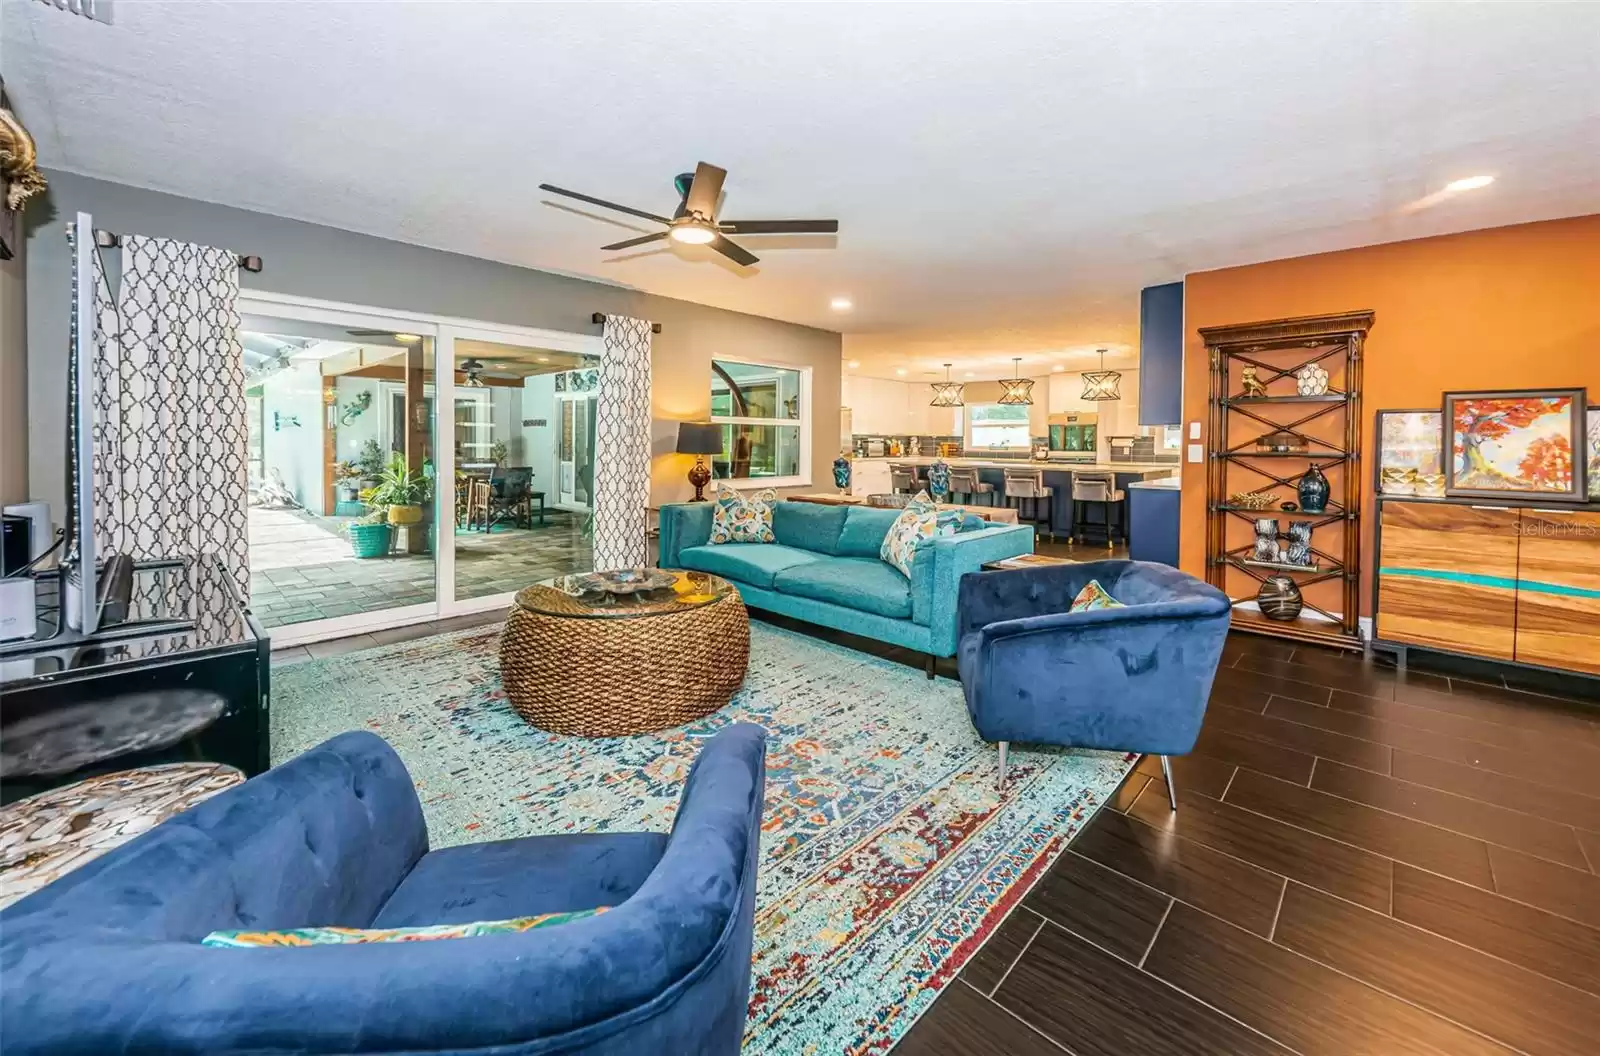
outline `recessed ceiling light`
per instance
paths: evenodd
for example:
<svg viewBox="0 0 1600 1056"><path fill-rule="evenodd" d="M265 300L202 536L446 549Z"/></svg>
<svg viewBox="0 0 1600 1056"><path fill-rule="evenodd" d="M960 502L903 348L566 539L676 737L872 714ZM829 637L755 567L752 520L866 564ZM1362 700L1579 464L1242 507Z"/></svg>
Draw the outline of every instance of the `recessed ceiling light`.
<svg viewBox="0 0 1600 1056"><path fill-rule="evenodd" d="M405 344L410 344L419 342L423 339L420 335L409 333L398 332L393 334L394 339L398 342Z"/></svg>
<svg viewBox="0 0 1600 1056"><path fill-rule="evenodd" d="M896 368L896 374L902 376L907 375L907 370L904 368Z"/></svg>
<svg viewBox="0 0 1600 1056"><path fill-rule="evenodd" d="M847 311L853 309L853 302L850 298L841 296L831 298L830 306L833 310L840 311Z"/></svg>
<svg viewBox="0 0 1600 1056"><path fill-rule="evenodd" d="M971 378L975 377L975 372L970 372L970 371L965 374L966 377Z"/></svg>
<svg viewBox="0 0 1600 1056"><path fill-rule="evenodd" d="M1478 189L1488 186L1494 182L1495 177L1491 175L1478 175L1452 181L1445 186L1446 192L1460 192Z"/></svg>
<svg viewBox="0 0 1600 1056"><path fill-rule="evenodd" d="M847 366L852 369L859 368L860 366L860 360L848 360Z"/></svg>
<svg viewBox="0 0 1600 1056"><path fill-rule="evenodd" d="M540 363L547 363L550 361L548 356L537 356L536 361Z"/></svg>
<svg viewBox="0 0 1600 1056"><path fill-rule="evenodd" d="M1063 365L1057 364L1052 366L1052 372L1064 372L1065 369Z"/></svg>

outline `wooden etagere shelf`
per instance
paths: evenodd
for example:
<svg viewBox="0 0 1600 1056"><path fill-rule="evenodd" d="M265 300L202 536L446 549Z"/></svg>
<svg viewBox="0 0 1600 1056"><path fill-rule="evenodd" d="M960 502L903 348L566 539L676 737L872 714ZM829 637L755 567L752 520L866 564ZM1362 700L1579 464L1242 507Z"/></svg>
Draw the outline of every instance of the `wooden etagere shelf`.
<svg viewBox="0 0 1600 1056"><path fill-rule="evenodd" d="M1210 359L1207 489L1207 579L1233 600L1235 629L1349 648L1360 648L1360 515L1364 474L1360 473L1362 349L1374 317L1371 311L1202 328ZM1229 546L1229 523L1269 518L1312 524L1312 563L1303 565L1253 560L1254 544ZM1338 470L1338 483L1322 511L1282 511L1276 503L1262 510L1229 503L1231 495L1273 489L1285 501L1298 501L1298 477L1309 465ZM1260 584L1273 574L1290 574L1302 592L1305 608L1296 620L1278 621L1238 605L1254 601ZM1297 370L1318 366L1338 383L1322 393L1270 392L1262 396L1260 388L1295 384ZM1254 446L1262 431L1287 433L1306 446L1302 451L1259 450ZM1303 597L1307 588L1331 582L1339 587L1339 612ZM1319 532L1338 526L1340 538L1331 551L1316 544ZM1326 418L1338 417L1337 442L1303 431L1310 427L1328 433ZM1244 370L1248 366L1263 385L1245 393Z"/></svg>

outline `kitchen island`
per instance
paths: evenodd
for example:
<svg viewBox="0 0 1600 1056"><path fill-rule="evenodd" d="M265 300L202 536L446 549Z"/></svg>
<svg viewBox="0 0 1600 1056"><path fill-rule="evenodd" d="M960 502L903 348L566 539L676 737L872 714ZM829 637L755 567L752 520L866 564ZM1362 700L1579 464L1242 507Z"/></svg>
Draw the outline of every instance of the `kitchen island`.
<svg viewBox="0 0 1600 1056"><path fill-rule="evenodd" d="M1046 460L967 457L943 458L948 466L958 469L971 468L979 470L979 480L994 486L993 502L1003 504L1004 470L1022 468L1043 470L1043 483L1052 489L1048 519L1039 523L1039 531L1052 537L1069 537L1073 525L1072 478L1074 473L1114 473L1117 488L1125 492L1134 482L1173 477L1181 471L1179 462L1077 462L1059 459ZM926 480L926 467L940 460L932 456L917 456L852 458L852 495L890 493L890 464L918 466L919 477ZM1128 504L1124 502L1121 513L1123 525L1130 525Z"/></svg>

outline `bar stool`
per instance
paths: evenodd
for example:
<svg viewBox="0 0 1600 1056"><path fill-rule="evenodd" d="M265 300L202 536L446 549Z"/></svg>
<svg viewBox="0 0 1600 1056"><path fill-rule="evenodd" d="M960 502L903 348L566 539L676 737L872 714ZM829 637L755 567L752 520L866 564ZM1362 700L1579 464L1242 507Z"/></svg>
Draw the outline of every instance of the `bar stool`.
<svg viewBox="0 0 1600 1056"><path fill-rule="evenodd" d="M951 467L950 472L950 490L953 497L961 497L969 504L974 504L978 495L988 496L983 505L993 504L994 485L981 481L979 469L973 468L959 468Z"/></svg>
<svg viewBox="0 0 1600 1056"><path fill-rule="evenodd" d="M1114 472L1086 472L1073 474L1072 496L1073 502L1073 521L1070 542L1083 539L1085 530L1103 528L1107 549L1114 548L1112 510L1121 510L1126 493L1116 488ZM1087 520L1087 507L1090 503L1103 505L1103 523L1097 524ZM1127 542L1126 518L1119 515L1118 520L1123 542Z"/></svg>
<svg viewBox="0 0 1600 1056"><path fill-rule="evenodd" d="M891 480L891 491L897 493L914 494L920 486L916 467L908 464L890 464Z"/></svg>
<svg viewBox="0 0 1600 1056"><path fill-rule="evenodd" d="M1043 484L1042 469L1016 469L1006 468L1004 472L1004 496L1009 506L1018 509L1019 520L1034 524L1037 530L1042 524L1046 536L1052 536L1049 501L1045 502L1044 517L1039 516L1038 504L1041 499L1050 500L1054 489ZM1029 517L1023 518L1021 510L1021 500L1029 500Z"/></svg>

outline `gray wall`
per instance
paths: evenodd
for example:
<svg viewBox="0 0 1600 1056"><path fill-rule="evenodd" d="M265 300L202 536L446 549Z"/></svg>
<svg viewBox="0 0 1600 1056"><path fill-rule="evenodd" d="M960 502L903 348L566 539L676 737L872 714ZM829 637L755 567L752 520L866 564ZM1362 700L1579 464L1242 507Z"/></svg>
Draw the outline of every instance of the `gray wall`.
<svg viewBox="0 0 1600 1056"><path fill-rule="evenodd" d="M592 312L619 313L661 322L664 331L654 338L653 503L678 501L692 494L684 478L691 461L673 454L677 421L709 415L710 359L746 357L813 367L813 482L819 486L830 480L829 466L836 452L840 393L841 337L833 333L582 280L130 187L63 172L51 173L48 199L29 211L38 227L31 233L27 265L29 466L33 495L50 501L58 521L62 502L64 453L61 440L69 324L69 250L64 237L65 221L81 209L93 213L97 227L221 246L264 258L263 273L240 273L243 287L389 309L435 313L477 320L593 334Z"/></svg>

